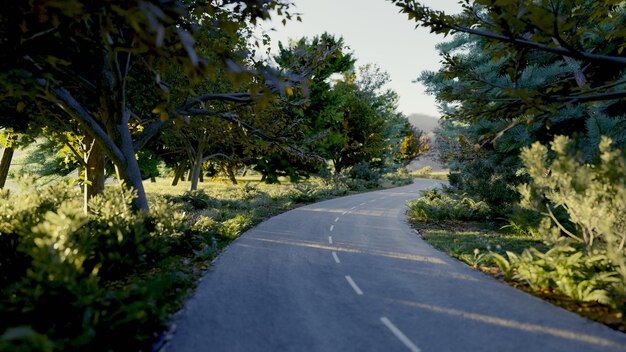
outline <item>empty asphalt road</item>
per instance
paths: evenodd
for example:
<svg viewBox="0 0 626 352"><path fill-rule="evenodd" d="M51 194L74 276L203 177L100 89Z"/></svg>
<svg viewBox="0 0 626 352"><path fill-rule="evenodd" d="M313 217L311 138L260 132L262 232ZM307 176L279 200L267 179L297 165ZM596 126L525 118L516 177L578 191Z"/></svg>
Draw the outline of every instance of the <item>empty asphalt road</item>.
<svg viewBox="0 0 626 352"><path fill-rule="evenodd" d="M175 333L165 350L172 351L498 351L626 351L626 336L549 304L477 272L433 249L418 237L405 221L405 202L417 198L420 190L437 186L437 181L419 180L410 186L335 199L299 208L275 217L247 232L224 252L204 278L177 321Z"/></svg>

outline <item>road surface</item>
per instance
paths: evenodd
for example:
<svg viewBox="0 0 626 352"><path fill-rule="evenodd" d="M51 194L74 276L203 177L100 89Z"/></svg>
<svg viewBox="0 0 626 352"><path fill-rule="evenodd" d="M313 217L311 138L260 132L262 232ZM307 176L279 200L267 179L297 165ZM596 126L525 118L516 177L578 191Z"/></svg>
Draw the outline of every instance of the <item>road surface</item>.
<svg viewBox="0 0 626 352"><path fill-rule="evenodd" d="M437 186L437 181L417 180L414 185L330 200L299 208L272 218L244 234L221 255L200 283L176 323L177 328L165 351L500 351L626 351L626 335L580 317L499 282L462 264L432 248L418 237L405 221L405 202L417 198L420 190Z"/></svg>

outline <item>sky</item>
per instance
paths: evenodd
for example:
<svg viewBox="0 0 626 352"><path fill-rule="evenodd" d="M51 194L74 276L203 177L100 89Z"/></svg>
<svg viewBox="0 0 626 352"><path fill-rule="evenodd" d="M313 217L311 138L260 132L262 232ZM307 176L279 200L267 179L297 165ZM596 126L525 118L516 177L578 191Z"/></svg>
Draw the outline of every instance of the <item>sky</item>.
<svg viewBox="0 0 626 352"><path fill-rule="evenodd" d="M267 23L262 26L266 30L273 28L277 31L267 31L272 39L272 52L277 52L277 41L288 42L289 38L311 37L326 32L344 37L345 44L353 51L358 66L373 63L378 65L390 74L391 81L389 86L400 95L399 110L407 115L418 113L439 117L434 98L424 93L424 87L419 83L413 82L423 70L437 70L440 65L440 58L435 48L436 44L446 40L441 36L429 33L427 29L415 27L415 22L410 22L404 14L400 14L397 7L385 0L293 0L296 7L291 11L301 13L302 22L290 21L285 26L277 22ZM461 11L457 0L429 0L421 2L435 9L455 13Z"/></svg>

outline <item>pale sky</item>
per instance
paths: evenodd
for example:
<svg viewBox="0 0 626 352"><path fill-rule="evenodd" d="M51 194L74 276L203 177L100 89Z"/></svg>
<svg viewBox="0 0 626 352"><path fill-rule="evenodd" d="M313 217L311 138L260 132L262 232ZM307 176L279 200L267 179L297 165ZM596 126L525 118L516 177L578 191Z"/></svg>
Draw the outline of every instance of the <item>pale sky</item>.
<svg viewBox="0 0 626 352"><path fill-rule="evenodd" d="M444 40L443 36L433 35L423 28L414 28L415 22L410 22L405 15L399 13L397 7L385 0L293 0L296 7L292 12L302 13L302 22L291 21L285 26L279 23L264 24L262 28L269 29L273 27L277 30L268 32L273 42L273 53L277 51L277 41L287 42L289 38L311 37L327 32L343 37L346 45L350 47L357 59L357 66L373 63L378 65L390 74L391 80L390 87L400 95L399 110L405 114L420 113L439 117L433 96L426 95L421 84L413 82L423 70L438 70L440 59L434 46ZM455 13L461 11L457 0L425 0L421 1L435 9Z"/></svg>

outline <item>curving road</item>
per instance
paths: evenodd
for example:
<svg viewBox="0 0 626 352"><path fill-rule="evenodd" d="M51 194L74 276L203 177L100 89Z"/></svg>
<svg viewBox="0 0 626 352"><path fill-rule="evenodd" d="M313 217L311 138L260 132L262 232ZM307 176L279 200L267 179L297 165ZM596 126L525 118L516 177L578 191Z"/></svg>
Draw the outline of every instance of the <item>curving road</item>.
<svg viewBox="0 0 626 352"><path fill-rule="evenodd" d="M405 201L416 198L420 190L437 186L437 181L417 180L414 185L331 200L299 208L270 219L246 233L226 250L203 279L176 323L177 329L166 351L512 351L626 351L626 336L549 304L479 273L435 250L417 237L405 221Z"/></svg>

